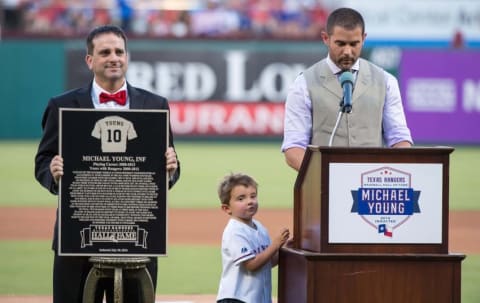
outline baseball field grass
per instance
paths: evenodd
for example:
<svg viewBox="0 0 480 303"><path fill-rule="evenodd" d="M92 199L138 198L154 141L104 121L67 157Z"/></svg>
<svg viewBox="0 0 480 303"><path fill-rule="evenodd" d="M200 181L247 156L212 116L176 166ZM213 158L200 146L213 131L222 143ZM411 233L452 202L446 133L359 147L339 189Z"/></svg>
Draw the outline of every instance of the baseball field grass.
<svg viewBox="0 0 480 303"><path fill-rule="evenodd" d="M176 145L181 164L182 173L181 180L169 193L169 208L218 208L218 199L216 195L216 188L219 180L227 173L241 171L250 174L256 178L259 183L259 194L262 208L275 208L290 209L293 205L293 185L296 175L285 163L279 148L280 142L256 143L241 142L231 143L178 141ZM211 294L216 292L221 268L219 246L205 245L170 245L168 257L159 259L159 268L158 293L167 294ZM47 295L51 294L51 281L52 253L49 240L0 240L0 295ZM38 141L0 141L0 208L6 206L19 206L23 207L38 206L52 207L56 205L56 199L37 183L33 176L34 157ZM480 147L456 147L450 158L450 210L480 210L480 195L477 171L480 166ZM480 282L480 255L468 255L462 266L462 303L480 303L480 292L477 287ZM273 275L276 282L276 272L276 268ZM274 281L274 295L277 286ZM480 241L479 237L471 241Z"/></svg>
<svg viewBox="0 0 480 303"><path fill-rule="evenodd" d="M181 181L170 191L169 207L188 208L213 208L217 206L216 188L219 181L226 173L241 171L250 174L255 177L259 184L263 208L292 208L293 189L296 173L286 165L280 149L280 142L269 142L265 143L251 142L228 143L216 142L185 142L179 141L176 145L177 152L181 163ZM55 204L55 198L36 182L33 175L34 159L38 142L34 141L0 141L0 181L2 185L0 201L0 206L51 206ZM480 147L456 147L450 158L450 210L480 210L480 193L477 189L479 184L477 170L480 165Z"/></svg>

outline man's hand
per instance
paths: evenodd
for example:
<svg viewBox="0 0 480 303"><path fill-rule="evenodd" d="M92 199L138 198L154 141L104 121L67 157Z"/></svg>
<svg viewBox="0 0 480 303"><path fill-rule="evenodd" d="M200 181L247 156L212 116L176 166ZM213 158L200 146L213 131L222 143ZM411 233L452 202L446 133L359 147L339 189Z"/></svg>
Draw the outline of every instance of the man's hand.
<svg viewBox="0 0 480 303"><path fill-rule="evenodd" d="M293 147L284 151L285 159L288 165L297 171L299 171L300 168L304 157L306 152L305 149L298 147Z"/></svg>
<svg viewBox="0 0 480 303"><path fill-rule="evenodd" d="M166 153L165 152L166 162L166 168L168 172L170 178L174 175L176 170L177 170L178 166L177 158L176 153L173 147L168 147Z"/></svg>
<svg viewBox="0 0 480 303"><path fill-rule="evenodd" d="M413 145L408 141L402 141L397 143L391 146L394 148L401 148L410 147Z"/></svg>
<svg viewBox="0 0 480 303"><path fill-rule="evenodd" d="M63 170L63 159L61 156L57 155L52 159L52 160L50 164L50 171L56 184L58 184L60 177L62 177L64 173Z"/></svg>

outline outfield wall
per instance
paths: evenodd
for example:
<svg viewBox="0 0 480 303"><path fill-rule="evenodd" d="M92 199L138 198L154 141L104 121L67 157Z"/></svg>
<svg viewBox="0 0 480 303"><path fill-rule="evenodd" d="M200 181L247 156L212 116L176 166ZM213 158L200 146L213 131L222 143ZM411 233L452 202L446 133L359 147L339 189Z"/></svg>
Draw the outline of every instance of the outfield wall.
<svg viewBox="0 0 480 303"><path fill-rule="evenodd" d="M171 101L173 129L177 136L241 137L280 137L282 132L283 114L283 104L288 87L297 74L326 54L326 47L320 42L188 40L131 40L129 46L131 52L130 65L127 77L131 83L165 96ZM362 56L381 66L398 77L408 121L416 142L442 144L480 144L480 132L471 131L480 128L480 73L480 53L477 49L455 50L444 48L420 48L367 45ZM83 40L5 40L0 43L0 53L2 60L2 70L0 82L0 101L3 109L0 113L0 139L21 139L38 138L41 134L40 125L42 113L49 97L86 83L90 80L91 75L84 62L85 53Z"/></svg>

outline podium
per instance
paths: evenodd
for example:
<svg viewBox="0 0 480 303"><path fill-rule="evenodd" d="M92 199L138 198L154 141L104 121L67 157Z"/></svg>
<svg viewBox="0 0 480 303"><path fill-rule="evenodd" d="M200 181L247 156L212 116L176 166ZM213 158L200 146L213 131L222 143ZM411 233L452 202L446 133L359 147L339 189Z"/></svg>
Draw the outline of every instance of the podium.
<svg viewBox="0 0 480 303"><path fill-rule="evenodd" d="M448 253L449 170L449 156L453 149L449 147L413 148L353 148L308 146L294 186L294 205L293 244L280 250L278 281L278 303L318 303L327 302L384 303L417 302L456 303L461 302L461 263L465 255Z"/></svg>

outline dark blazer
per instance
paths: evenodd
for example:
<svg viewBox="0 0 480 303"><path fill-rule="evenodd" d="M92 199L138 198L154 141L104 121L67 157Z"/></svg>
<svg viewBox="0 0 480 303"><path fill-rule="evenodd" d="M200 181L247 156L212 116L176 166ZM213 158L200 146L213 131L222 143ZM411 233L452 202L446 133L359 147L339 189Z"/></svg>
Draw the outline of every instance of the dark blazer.
<svg viewBox="0 0 480 303"><path fill-rule="evenodd" d="M64 93L58 96L51 98L43 115L42 122L43 133L35 159L35 176L39 183L54 194L58 194L58 186L55 182L49 168L52 158L59 153L59 108L94 108L91 96L92 82L86 87L75 89ZM165 109L169 110L167 99L145 90L131 86L127 82L127 88L130 104L130 109ZM169 187L173 187L180 175L180 164L179 162L177 172L169 179ZM55 224L53 247L56 251L57 243L57 224ZM174 147L172 132L170 127L169 142L169 146Z"/></svg>

